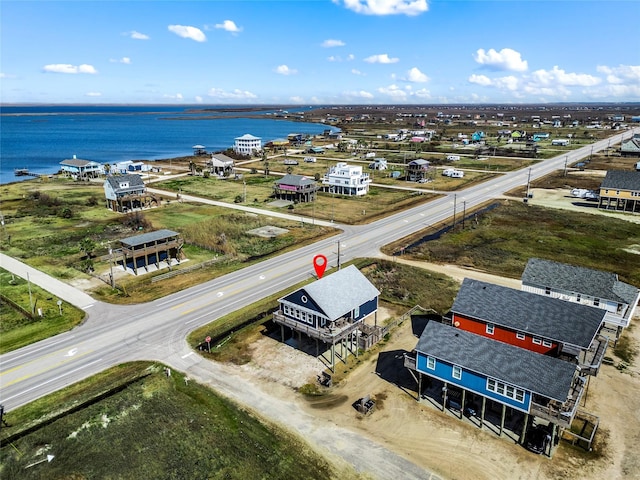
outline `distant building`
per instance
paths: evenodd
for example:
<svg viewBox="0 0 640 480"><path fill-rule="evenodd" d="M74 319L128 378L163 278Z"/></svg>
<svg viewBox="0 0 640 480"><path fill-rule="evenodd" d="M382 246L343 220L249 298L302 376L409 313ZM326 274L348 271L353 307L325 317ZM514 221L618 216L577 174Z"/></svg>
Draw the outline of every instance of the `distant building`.
<svg viewBox="0 0 640 480"><path fill-rule="evenodd" d="M262 151L262 140L260 137L256 137L250 134L246 134L235 138L234 151L239 154L251 156L258 152Z"/></svg>
<svg viewBox="0 0 640 480"><path fill-rule="evenodd" d="M632 138L626 141L621 144L620 151L622 156L635 156L640 157L640 134L635 134Z"/></svg>
<svg viewBox="0 0 640 480"><path fill-rule="evenodd" d="M67 175L77 179L84 179L95 178L104 173L103 165L97 162L88 160L77 159L75 154L72 159L66 159L60 162L62 172Z"/></svg>
<svg viewBox="0 0 640 480"><path fill-rule="evenodd" d="M329 172L323 178L322 183L325 190L333 193L345 195L356 196L366 195L368 192L370 181L368 173L363 173L362 166L349 165L344 162L340 162L330 168Z"/></svg>
<svg viewBox="0 0 640 480"><path fill-rule="evenodd" d="M134 174L125 174L123 175L112 175L107 177L103 185L107 204L107 207L115 212L126 213L131 210L138 209L150 206L155 201L153 197L147 194L146 187L140 175Z"/></svg>
<svg viewBox="0 0 640 480"><path fill-rule="evenodd" d="M408 163L406 169L407 169L407 173L406 177L408 181L414 181L418 182L422 180L426 180L429 176L433 176L435 170L430 165L430 161L423 159L415 159Z"/></svg>
<svg viewBox="0 0 640 480"><path fill-rule="evenodd" d="M235 164L233 159L223 154L211 154L211 158L206 164L210 172L219 176L228 176L233 173Z"/></svg>
<svg viewBox="0 0 640 480"><path fill-rule="evenodd" d="M315 200L316 192L318 187L315 181L311 178L305 176L292 174L286 174L275 182L274 187L274 194L277 199L288 200L298 202L309 202Z"/></svg>

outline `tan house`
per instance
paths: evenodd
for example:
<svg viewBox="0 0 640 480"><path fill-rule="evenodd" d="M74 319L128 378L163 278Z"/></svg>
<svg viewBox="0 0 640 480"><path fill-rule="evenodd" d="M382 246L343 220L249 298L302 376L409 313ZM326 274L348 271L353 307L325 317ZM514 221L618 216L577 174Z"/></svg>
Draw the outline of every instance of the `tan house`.
<svg viewBox="0 0 640 480"><path fill-rule="evenodd" d="M600 187L600 197L598 207L602 209L621 211L627 212L640 213L640 172L636 171L608 171L607 174Z"/></svg>

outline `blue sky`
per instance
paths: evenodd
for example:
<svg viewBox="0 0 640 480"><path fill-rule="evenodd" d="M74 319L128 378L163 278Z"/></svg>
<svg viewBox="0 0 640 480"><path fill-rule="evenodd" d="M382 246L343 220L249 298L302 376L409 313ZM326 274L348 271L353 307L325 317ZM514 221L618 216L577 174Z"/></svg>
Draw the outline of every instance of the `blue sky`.
<svg viewBox="0 0 640 480"><path fill-rule="evenodd" d="M64 103L219 104L379 104L516 103L640 101L640 1L569 1L397 0L109 1L53 1L3 0L0 12L0 102Z"/></svg>

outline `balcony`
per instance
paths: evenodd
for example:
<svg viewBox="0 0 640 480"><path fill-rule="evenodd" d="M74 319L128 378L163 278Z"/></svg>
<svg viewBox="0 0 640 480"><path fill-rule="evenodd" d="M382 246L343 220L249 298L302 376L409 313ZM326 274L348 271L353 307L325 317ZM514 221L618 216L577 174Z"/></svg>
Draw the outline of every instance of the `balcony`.
<svg viewBox="0 0 640 480"><path fill-rule="evenodd" d="M292 319L285 316L281 310L273 312L273 321L277 324L287 326L295 331L304 333L311 338L316 338L326 343L331 344L343 339L358 329L362 322L361 320L353 323L348 319L342 318L337 320L324 327L316 328L303 322Z"/></svg>
<svg viewBox="0 0 640 480"><path fill-rule="evenodd" d="M551 400L544 405L535 401L537 399L532 400L529 413L535 416L557 424L562 427L569 428L577 412L580 401L584 391L585 381L584 377L576 376L569 392L567 400L563 403L557 401ZM543 401L547 399L539 399Z"/></svg>
<svg viewBox="0 0 640 480"><path fill-rule="evenodd" d="M580 355L581 359L579 363L580 370L582 375L591 375L596 376L602 363L602 361L608 345L609 338L599 334L594 340L587 351Z"/></svg>

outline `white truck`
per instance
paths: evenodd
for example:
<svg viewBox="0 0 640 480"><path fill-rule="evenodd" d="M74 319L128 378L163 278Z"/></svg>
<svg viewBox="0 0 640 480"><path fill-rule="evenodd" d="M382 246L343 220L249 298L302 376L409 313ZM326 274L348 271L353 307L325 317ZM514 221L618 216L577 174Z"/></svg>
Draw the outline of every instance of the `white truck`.
<svg viewBox="0 0 640 480"><path fill-rule="evenodd" d="M456 161L460 160L460 156L458 155L448 155L446 159L448 160L446 161Z"/></svg>

